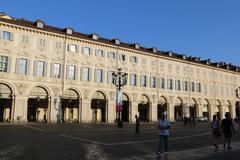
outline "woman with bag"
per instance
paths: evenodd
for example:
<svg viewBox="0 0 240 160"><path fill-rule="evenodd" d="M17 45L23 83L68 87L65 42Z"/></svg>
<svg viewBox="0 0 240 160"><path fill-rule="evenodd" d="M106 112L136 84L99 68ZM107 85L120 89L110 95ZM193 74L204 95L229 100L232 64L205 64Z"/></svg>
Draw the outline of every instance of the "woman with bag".
<svg viewBox="0 0 240 160"><path fill-rule="evenodd" d="M213 135L215 139L213 143L214 147L216 148L220 147L218 145L220 138L222 135L221 130L220 123L215 114L213 117L213 121L211 123L211 127L213 134Z"/></svg>

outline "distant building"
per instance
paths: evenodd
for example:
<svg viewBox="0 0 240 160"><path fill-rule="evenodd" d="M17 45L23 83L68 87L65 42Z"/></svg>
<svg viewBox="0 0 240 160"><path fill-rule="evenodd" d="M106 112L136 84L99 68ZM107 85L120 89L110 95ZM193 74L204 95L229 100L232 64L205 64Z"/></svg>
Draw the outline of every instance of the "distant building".
<svg viewBox="0 0 240 160"><path fill-rule="evenodd" d="M160 51L155 48L144 48L137 43L133 44L129 44L122 42L118 39L111 40L99 37L96 33L88 35L76 32L70 27L63 29L47 25L41 19L34 22L23 19L16 19L2 13L0 15L0 122L8 121L15 122L19 120L24 122L31 121L42 121L45 114L49 122L55 122L60 119L71 122L102 122L113 123L116 117L115 103L116 89L112 82L112 73L120 68L128 74L128 82L123 91L123 103L122 120L128 122L134 122L134 115L139 115L141 121L156 121L161 113L166 113L169 121L177 121L183 119L184 116L204 116L211 119L212 115L216 115L220 118L224 117L225 112L229 112L233 118L239 113L236 103L235 89L240 86L240 72L239 67L224 63L213 63L209 60L202 60L197 57L190 57L176 53Z"/></svg>

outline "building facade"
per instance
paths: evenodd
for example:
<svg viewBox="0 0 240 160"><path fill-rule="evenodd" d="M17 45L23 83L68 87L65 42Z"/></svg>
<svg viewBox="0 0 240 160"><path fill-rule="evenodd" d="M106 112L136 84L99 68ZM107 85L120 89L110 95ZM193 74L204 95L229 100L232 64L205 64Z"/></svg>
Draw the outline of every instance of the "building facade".
<svg viewBox="0 0 240 160"><path fill-rule="evenodd" d="M46 25L41 19L34 22L23 19L19 19L13 18L5 14L0 14L0 122L16 122L43 121L44 114L49 122L56 122L61 119L68 122L102 122L113 123L116 118L116 87L112 84L113 78L112 73L121 68L123 72L128 73L128 80L127 84L123 89L123 109L121 115L123 121L128 122L134 122L134 116L139 115L141 121L152 122L157 121L161 113L166 113L169 120L174 121L182 120L184 116L190 117L197 116L204 116L210 119L215 115L222 119L227 111L234 117L239 114L238 101L235 95L235 91L240 85L240 68L223 62L217 63L212 63L210 59L206 60L202 60L197 57L191 57L176 53L159 51L155 48L145 48L136 43L134 44L129 44L122 42L118 39L109 40L100 37L96 34L89 35L76 32L71 28L67 28L63 29Z"/></svg>

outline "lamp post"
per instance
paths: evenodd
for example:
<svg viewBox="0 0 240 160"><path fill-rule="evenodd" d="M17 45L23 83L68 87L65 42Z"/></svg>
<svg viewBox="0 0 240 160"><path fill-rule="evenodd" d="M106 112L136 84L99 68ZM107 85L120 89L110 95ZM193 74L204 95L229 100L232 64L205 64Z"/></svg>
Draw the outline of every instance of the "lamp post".
<svg viewBox="0 0 240 160"><path fill-rule="evenodd" d="M239 115L237 115L239 119L240 117L240 87L239 87L235 90L236 94L237 99L238 97L239 102L238 103Z"/></svg>
<svg viewBox="0 0 240 160"><path fill-rule="evenodd" d="M127 83L127 75L129 74L122 72L122 68L118 68L118 69L117 73L114 72L112 73L113 79L112 83L117 87L116 96L116 104L117 120L117 126L121 128L123 126L121 117L122 107L122 92L121 92L123 85L124 87Z"/></svg>

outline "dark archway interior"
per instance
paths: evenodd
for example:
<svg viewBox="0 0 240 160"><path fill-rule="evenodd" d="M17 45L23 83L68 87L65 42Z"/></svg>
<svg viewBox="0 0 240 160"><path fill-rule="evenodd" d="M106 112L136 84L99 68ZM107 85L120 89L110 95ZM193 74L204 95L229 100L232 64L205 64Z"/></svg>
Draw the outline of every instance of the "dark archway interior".
<svg viewBox="0 0 240 160"><path fill-rule="evenodd" d="M106 122L106 100L102 99L92 99L91 104L91 108L93 111L93 121L97 122L97 110L100 109L101 113L101 122Z"/></svg>
<svg viewBox="0 0 240 160"><path fill-rule="evenodd" d="M47 109L48 107L48 98L43 99L35 98L29 98L28 100L28 104L27 119L29 121L33 121L33 122L37 121L37 110L38 108L42 108ZM42 118L44 117L39 117Z"/></svg>
<svg viewBox="0 0 240 160"><path fill-rule="evenodd" d="M122 104L122 121L125 122L129 122L129 101L123 101Z"/></svg>
<svg viewBox="0 0 240 160"><path fill-rule="evenodd" d="M167 104L165 103L163 104L158 104L157 109L157 116L159 120L162 113L163 115L167 110Z"/></svg>
<svg viewBox="0 0 240 160"><path fill-rule="evenodd" d="M12 103L12 99L1 99L0 97L0 122L9 122L11 119L11 109ZM9 110L10 108L10 113L9 117L10 117L9 119L4 119L4 110L8 108Z"/></svg>
<svg viewBox="0 0 240 160"><path fill-rule="evenodd" d="M140 103L141 104L138 104L139 119L141 121L149 122L149 103L144 104Z"/></svg>

